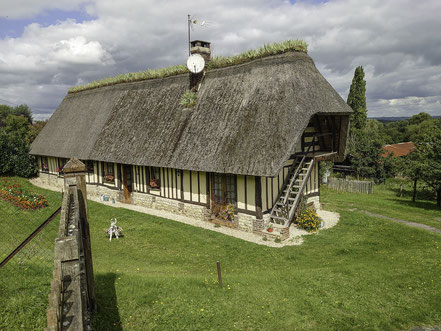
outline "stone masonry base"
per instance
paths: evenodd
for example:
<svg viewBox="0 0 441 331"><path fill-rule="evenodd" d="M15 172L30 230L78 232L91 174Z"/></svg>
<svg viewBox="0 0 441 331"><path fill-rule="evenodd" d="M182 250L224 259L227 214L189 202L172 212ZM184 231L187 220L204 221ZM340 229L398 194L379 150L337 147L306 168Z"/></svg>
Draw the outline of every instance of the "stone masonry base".
<svg viewBox="0 0 441 331"><path fill-rule="evenodd" d="M154 209L167 211L193 218L202 221L207 221L214 222L211 219L211 212L205 206L186 203L176 200L161 197L150 194L136 192L132 192L131 204L132 204ZM255 216L243 213L238 213L231 227L236 228L242 231L255 233L264 236L270 240L280 239L282 241L289 238L289 228L277 224L273 224L273 231L268 233L269 219L269 214L265 214L262 219L256 219ZM122 201L122 191L105 185L87 184L87 190L88 196L98 198L104 197L110 201ZM43 184L48 185L62 189L64 184L64 179L54 174L40 173L39 179ZM307 204L313 204L316 209L320 209L320 203L319 196L307 198Z"/></svg>

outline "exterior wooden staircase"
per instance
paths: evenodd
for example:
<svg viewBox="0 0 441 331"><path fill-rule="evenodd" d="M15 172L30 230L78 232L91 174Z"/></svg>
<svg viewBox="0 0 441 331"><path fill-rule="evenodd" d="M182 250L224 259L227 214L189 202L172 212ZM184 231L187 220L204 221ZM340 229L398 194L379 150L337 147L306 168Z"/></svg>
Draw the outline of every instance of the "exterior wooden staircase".
<svg viewBox="0 0 441 331"><path fill-rule="evenodd" d="M307 181L308 180L314 165L314 158L308 157L306 152L305 155L296 157L286 179L282 190L279 195L275 204L271 211L270 218L270 222L282 225L286 227L289 227L294 217L295 212L305 189Z"/></svg>

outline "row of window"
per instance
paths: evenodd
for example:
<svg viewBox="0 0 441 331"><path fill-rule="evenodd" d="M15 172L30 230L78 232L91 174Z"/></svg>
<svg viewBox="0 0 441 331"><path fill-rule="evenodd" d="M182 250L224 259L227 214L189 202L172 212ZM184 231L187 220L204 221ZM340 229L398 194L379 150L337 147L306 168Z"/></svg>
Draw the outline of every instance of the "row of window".
<svg viewBox="0 0 441 331"><path fill-rule="evenodd" d="M115 183L115 179L117 178L117 174L115 174L115 164L110 162L102 162L102 169L97 170L102 174L104 183ZM160 168L156 167L149 167L150 173L150 180L149 185L151 188L160 189ZM49 160L47 156L40 156L37 161L39 169L43 172L49 172ZM60 175L64 175L63 169L65 165L69 160L65 158L57 158L56 165L57 165L56 172ZM87 161L83 161L85 164L88 172L94 174L94 161L88 160ZM127 180L131 182L131 176L128 176ZM121 180L123 178L118 178Z"/></svg>

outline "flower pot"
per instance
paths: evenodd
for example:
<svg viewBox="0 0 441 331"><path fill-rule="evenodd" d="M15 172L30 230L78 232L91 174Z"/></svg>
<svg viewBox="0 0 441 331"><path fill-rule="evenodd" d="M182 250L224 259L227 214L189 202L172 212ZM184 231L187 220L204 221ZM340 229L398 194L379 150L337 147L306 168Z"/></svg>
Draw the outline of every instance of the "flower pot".
<svg viewBox="0 0 441 331"><path fill-rule="evenodd" d="M273 228L270 228L266 230L269 232L273 232Z"/></svg>

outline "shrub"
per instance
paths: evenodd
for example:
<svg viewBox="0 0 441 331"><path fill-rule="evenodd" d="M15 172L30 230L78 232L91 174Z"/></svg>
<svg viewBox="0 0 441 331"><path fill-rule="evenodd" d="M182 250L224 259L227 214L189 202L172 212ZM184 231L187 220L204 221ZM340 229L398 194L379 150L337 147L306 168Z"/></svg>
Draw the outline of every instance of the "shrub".
<svg viewBox="0 0 441 331"><path fill-rule="evenodd" d="M294 219L296 224L297 223L297 219L300 217L301 213L303 213L307 207L306 200L305 196L303 195L302 195L299 202L296 210L294 214Z"/></svg>
<svg viewBox="0 0 441 331"><path fill-rule="evenodd" d="M296 220L298 228L304 229L305 230L311 233L312 232L316 231L320 228L322 220L318 216L315 210L314 210L310 208L305 208L299 215L297 219Z"/></svg>
<svg viewBox="0 0 441 331"><path fill-rule="evenodd" d="M235 207L234 204L228 204L228 205L222 208L217 215L217 219L218 218L225 221L230 221L230 222L234 220Z"/></svg>

